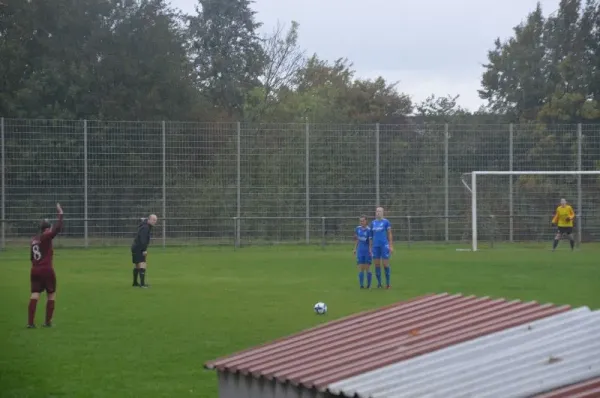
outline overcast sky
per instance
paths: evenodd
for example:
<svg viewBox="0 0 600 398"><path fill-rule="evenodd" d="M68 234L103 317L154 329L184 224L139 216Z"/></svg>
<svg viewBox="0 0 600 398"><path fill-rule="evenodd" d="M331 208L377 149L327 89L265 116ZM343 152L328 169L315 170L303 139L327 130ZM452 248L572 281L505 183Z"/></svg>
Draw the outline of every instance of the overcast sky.
<svg viewBox="0 0 600 398"><path fill-rule="evenodd" d="M487 53L496 37L506 38L511 36L512 28L519 23L535 8L536 0L292 0L256 0L252 7L257 13L257 19L264 24L261 30L266 33L271 31L278 21L289 26L290 21L295 20L300 23L300 44L309 54L316 53L322 58L330 60L345 57L352 61L358 77L373 78L380 75L392 82L399 81L398 89L410 95L417 103L431 94L440 96L460 94L459 104L474 111L484 102L479 99L477 92ZM188 13L194 13L196 0L171 0L172 5ZM546 16L557 9L559 0L540 0Z"/></svg>

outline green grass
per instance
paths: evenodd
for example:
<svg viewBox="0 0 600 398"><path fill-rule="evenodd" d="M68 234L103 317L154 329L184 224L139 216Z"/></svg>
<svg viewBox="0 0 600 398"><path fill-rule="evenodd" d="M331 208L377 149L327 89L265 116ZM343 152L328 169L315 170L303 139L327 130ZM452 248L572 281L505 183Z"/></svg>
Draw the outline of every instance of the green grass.
<svg viewBox="0 0 600 398"><path fill-rule="evenodd" d="M393 263L393 290L358 291L352 253L348 247L290 247L246 248L234 251L230 248L155 248L150 251L148 277L151 290L132 289L130 257L127 248L78 250L57 249L55 261L59 281L54 329L25 330L29 271L27 250L12 249L0 253L0 397L217 397L216 375L202 368L204 362L329 320L430 292L446 292L514 298L600 308L600 246L585 245L580 252L571 253L563 242L562 250L552 253L542 246L504 246L478 252L457 252L454 246L398 246ZM312 312L313 303L321 300L328 304L329 314L320 318ZM43 300L38 307L37 322L41 323L45 307Z"/></svg>

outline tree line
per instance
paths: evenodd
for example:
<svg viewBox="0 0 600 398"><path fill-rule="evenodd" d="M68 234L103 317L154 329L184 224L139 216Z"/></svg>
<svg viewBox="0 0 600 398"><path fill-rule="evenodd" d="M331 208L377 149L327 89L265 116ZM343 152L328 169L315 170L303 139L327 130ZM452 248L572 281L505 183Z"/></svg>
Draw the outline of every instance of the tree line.
<svg viewBox="0 0 600 398"><path fill-rule="evenodd" d="M559 10L545 18L540 4L514 30L513 36L503 41L499 38L492 44L482 71L480 95L488 104L470 113L456 105L456 92L440 98L434 96L417 104L393 82L381 77L371 80L356 77L351 62L344 58L329 61L309 54L299 46L300 25L294 21L278 25L270 34L262 35L250 0L198 0L195 14L189 15L171 7L166 0L54 0L36 1L2 0L0 7L0 114L7 117L61 119L142 120L249 121L289 122L309 120L333 123L400 123L406 115L448 116L476 114L503 116L513 122L534 121L546 123L596 122L600 117L600 4L597 0L561 0Z"/></svg>
<svg viewBox="0 0 600 398"><path fill-rule="evenodd" d="M576 128L558 128L557 124L596 124L600 119L600 1L561 0L558 11L545 18L540 4L514 30L512 37L492 43L482 70L480 96L487 104L474 111L459 107L457 92L417 103L393 81L357 77L350 59L325 60L298 45L302 27L295 21L277 25L271 33L263 34L250 0L199 0L195 12L189 15L171 7L166 0L0 0L0 117L48 121L6 124L8 201L12 209L27 209L44 204L45 196L15 194L11 188L43 186L49 175L29 173L27 162L36 159L34 150L20 137L34 130L65 132L58 120L96 120L90 128L90 140L98 154L89 159L92 181L110 180L110 185L101 187L103 201L91 215L111 211L122 216L160 203L160 195L133 204L133 192L128 188L135 179L159 184L155 168L139 167L145 155L139 148L156 148L154 132L140 136L139 129L115 121L168 121L169 142L176 142L172 160L189 155L188 164L169 175L170 186L182 188L170 195L181 215L216 197L227 197L226 216L234 214L233 173L236 165L228 161L236 147L235 121L244 123L244 146L249 150L242 180L249 191L266 183L281 187L277 193L259 192L245 203L244 214L252 215L274 206L280 216L303 213L301 200L282 205L277 197L303 195L303 158L295 156L303 147L304 122L315 124L312 133L314 199L311 214L343 214L335 204L345 200L358 176L373 174L358 163L374 138L374 123L381 124L382 164L388 164L382 200L400 214L410 208L420 214L439 214L444 207L439 188L443 185L444 123L450 123L450 168L453 196L461 218L467 214L466 195L458 181L459 175L477 169L507 169L508 156L507 123L515 123L515 169L573 168L577 159ZM47 150L81 154L82 138L66 139L64 134L48 135L40 141ZM585 131L584 169L596 169L600 150L599 130L588 126ZM48 165L46 171L68 167L74 179L82 177L81 161L65 156L61 163ZM548 192L562 192L567 183L558 179L543 181ZM530 179L518 179L516 185L535 191ZM505 187L498 199L492 207L505 207ZM196 192L191 186L217 187L209 192ZM122 164L118 173L108 172L107 164ZM422 225L439 234L439 222ZM123 159L101 155L115 152L115 142ZM424 191L438 192L427 200L422 200ZM120 203L120 208L111 210L106 203ZM363 202L371 208L372 200L365 195ZM541 197L539 209L548 206ZM205 216L215 217L207 207ZM202 123L192 125L174 121Z"/></svg>

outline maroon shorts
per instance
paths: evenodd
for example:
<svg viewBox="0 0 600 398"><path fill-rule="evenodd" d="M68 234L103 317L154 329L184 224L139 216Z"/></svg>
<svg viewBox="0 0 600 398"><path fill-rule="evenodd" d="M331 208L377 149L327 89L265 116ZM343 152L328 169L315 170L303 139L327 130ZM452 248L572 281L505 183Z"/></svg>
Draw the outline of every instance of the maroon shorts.
<svg viewBox="0 0 600 398"><path fill-rule="evenodd" d="M31 289L31 293L41 293L45 291L48 293L54 293L56 290L56 276L53 268L42 268L40 269L32 269L30 275Z"/></svg>

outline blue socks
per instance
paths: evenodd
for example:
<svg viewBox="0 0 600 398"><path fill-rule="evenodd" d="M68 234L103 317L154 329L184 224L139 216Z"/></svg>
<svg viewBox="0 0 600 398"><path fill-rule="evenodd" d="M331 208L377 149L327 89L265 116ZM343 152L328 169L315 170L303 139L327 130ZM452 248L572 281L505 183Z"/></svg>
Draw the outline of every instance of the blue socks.
<svg viewBox="0 0 600 398"><path fill-rule="evenodd" d="M381 267L376 267L375 269L375 273L378 284L378 286L381 286Z"/></svg>
<svg viewBox="0 0 600 398"><path fill-rule="evenodd" d="M362 271L359 271L359 279L360 287L363 288L364 286L364 271L360 270Z"/></svg>
<svg viewBox="0 0 600 398"><path fill-rule="evenodd" d="M364 285L364 281L365 271L361 271L363 270L359 271L359 279L360 287L362 288L366 287ZM370 288L372 280L372 275L371 271L367 271L366 276L367 274L367 288Z"/></svg>
<svg viewBox="0 0 600 398"><path fill-rule="evenodd" d="M383 267L384 269L386 285L390 287L391 275L391 270L389 266L387 267ZM378 284L378 287L381 287L382 285L381 271L381 267L376 267L375 269L375 273Z"/></svg>

